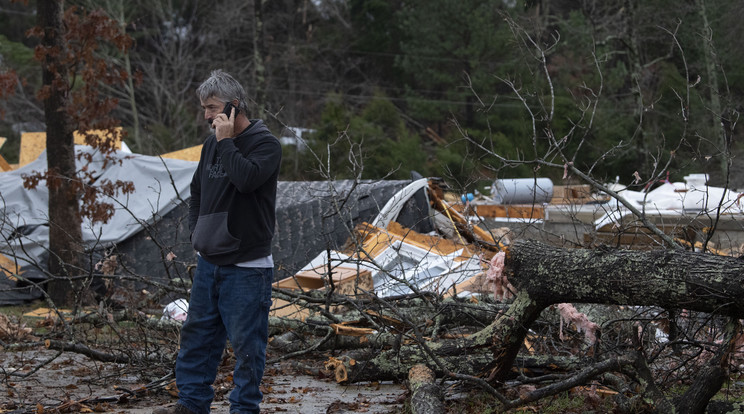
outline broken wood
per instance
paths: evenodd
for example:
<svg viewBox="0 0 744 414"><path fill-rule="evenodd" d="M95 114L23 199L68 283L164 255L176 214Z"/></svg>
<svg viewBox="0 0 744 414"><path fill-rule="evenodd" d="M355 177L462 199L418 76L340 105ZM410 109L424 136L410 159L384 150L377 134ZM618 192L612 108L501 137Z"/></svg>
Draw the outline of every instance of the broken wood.
<svg viewBox="0 0 744 414"><path fill-rule="evenodd" d="M80 343L74 343L56 340L47 339L43 342L47 348L64 352L72 352L84 355L94 360L105 362L122 363L122 364L131 363L134 359L132 356L122 353L115 354L98 351ZM147 358L142 355L142 359L144 362Z"/></svg>
<svg viewBox="0 0 744 414"><path fill-rule="evenodd" d="M445 412L444 399L443 391L439 385L434 382L436 378L432 370L422 364L417 364L410 369L408 376L408 386L411 393L411 410L413 414L437 414Z"/></svg>
<svg viewBox="0 0 744 414"><path fill-rule="evenodd" d="M309 304L308 300L319 301L323 300L314 296L294 299L290 302L285 300L290 298L281 291L275 291L275 303L280 297L285 303L306 311L301 314L278 316L281 312L272 315L269 320L270 334L274 335L289 330L310 333L319 326L327 326L331 323L342 323L359 322L354 326L375 328L379 331L391 330L397 332L405 332L411 327L400 319L404 319L414 324L434 328L454 327L461 331L466 328L474 332L492 323L494 319L508 308L508 304L494 302L488 298L481 300L449 297L443 300L427 300L420 298L385 298L388 305L396 308L394 313L371 300L361 300L345 297L336 297L331 303L335 309L344 304L349 309L342 314L334 314L331 320L326 315L314 311L313 304ZM432 331L432 335L437 333Z"/></svg>
<svg viewBox="0 0 744 414"><path fill-rule="evenodd" d="M399 347L376 353L358 352L329 361L327 367L333 371L339 383L399 379L406 375L408 367L421 363L433 367L436 376L463 374L487 379L491 384L502 385L512 376L517 356L531 327L546 307L560 303L588 303L663 307L667 309L686 309L738 318L744 318L744 304L738 298L744 297L744 265L739 259L678 250L672 251L655 251L560 249L534 241L518 241L509 246L505 262L505 274L517 293L508 309L497 316L492 323L474 334L454 340L425 338L425 343L401 343ZM727 369L723 363L731 352L730 345L727 350L722 350L700 374L688 396L696 401L674 402L668 401L654 381L642 355L636 351L614 360L602 361L549 388L534 393L531 398L542 398L546 395L580 385L604 373L612 371L642 379L638 397L660 412L681 409L684 403L703 408L718 389ZM520 401L511 401L505 405L518 406Z"/></svg>
<svg viewBox="0 0 744 414"><path fill-rule="evenodd" d="M640 251L605 249L560 249L535 241L517 241L510 246L505 262L508 279L515 288L527 291L531 299L545 306L558 303L591 303L646 306L658 306L667 309L685 309L744 318L744 303L740 299L744 294L744 263L740 259L680 250Z"/></svg>
<svg viewBox="0 0 744 414"><path fill-rule="evenodd" d="M373 352L368 349L357 352L352 352L338 358L331 357L325 364L326 369L334 376L337 383L346 384L369 381L385 381L389 380L402 381L407 377L410 367L419 364L430 364L430 360L420 348L414 345L408 345L400 348L381 352ZM466 373L475 375L483 371L483 367L493 363L493 357L487 352L481 352L477 354L464 354L460 351L447 355L446 350L438 349L441 354L440 359L448 370ZM435 366L435 374L439 377L445 376L446 372Z"/></svg>
<svg viewBox="0 0 744 414"><path fill-rule="evenodd" d="M467 219L438 195L437 191L430 191L431 203L433 208L441 212L447 216L458 232L459 236L471 243L475 243L484 248L493 251L498 251L506 247L498 241L487 231L477 226L472 225Z"/></svg>

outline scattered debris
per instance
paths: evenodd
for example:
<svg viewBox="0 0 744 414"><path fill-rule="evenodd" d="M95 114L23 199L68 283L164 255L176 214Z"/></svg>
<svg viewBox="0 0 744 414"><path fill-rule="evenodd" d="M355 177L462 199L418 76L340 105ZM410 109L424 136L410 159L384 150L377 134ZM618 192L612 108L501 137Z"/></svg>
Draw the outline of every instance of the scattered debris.
<svg viewBox="0 0 744 414"><path fill-rule="evenodd" d="M183 322L185 321L188 313L189 305L188 300L182 298L174 301L165 306L161 320L173 320Z"/></svg>
<svg viewBox="0 0 744 414"><path fill-rule="evenodd" d="M32 334L32 329L26 326L22 323L13 322L9 317L1 313L0 314L0 341L7 342L34 340L38 339Z"/></svg>

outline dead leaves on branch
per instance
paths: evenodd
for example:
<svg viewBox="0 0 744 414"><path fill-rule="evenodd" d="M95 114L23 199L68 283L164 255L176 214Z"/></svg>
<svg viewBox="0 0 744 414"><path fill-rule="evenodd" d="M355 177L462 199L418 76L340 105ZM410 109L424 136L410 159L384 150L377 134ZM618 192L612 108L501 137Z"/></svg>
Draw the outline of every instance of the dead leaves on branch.
<svg viewBox="0 0 744 414"><path fill-rule="evenodd" d="M0 313L0 341L8 343L9 342L33 341L38 339L32 334L32 329L26 326L25 324L12 321L10 317Z"/></svg>

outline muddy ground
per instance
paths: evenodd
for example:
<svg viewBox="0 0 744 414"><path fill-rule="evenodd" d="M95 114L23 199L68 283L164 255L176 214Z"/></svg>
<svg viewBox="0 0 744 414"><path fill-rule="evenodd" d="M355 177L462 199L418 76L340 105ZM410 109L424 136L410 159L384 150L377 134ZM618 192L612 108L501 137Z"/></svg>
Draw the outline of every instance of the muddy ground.
<svg viewBox="0 0 744 414"><path fill-rule="evenodd" d="M0 352L0 368L3 381L0 393L0 413L6 414L66 412L70 413L91 412L126 414L149 414L153 408L174 404L176 400L170 376L117 364L96 362L77 354L65 353L26 377L21 376L31 373L41 362L53 358L56 353L42 347L34 350ZM289 413L403 413L406 394L405 385L389 383L369 383L344 386L337 384L322 371L322 361L305 361L300 364L284 362L268 366L263 382L264 400L261 413ZM230 366L221 367L215 386L216 396L211 413L229 413Z"/></svg>

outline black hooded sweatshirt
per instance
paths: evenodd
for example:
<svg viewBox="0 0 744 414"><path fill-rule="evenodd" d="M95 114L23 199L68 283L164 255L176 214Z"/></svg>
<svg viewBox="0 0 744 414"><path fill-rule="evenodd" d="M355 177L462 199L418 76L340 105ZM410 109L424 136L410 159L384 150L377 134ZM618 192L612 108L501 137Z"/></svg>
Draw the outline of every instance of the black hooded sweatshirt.
<svg viewBox="0 0 744 414"><path fill-rule="evenodd" d="M281 145L261 120L251 120L250 126L234 138L217 141L215 135L208 136L203 146L200 159L191 184L191 197L189 205L189 223L192 245L204 259L216 265L229 265L270 256L275 224L275 207L277 183L281 159Z"/></svg>

